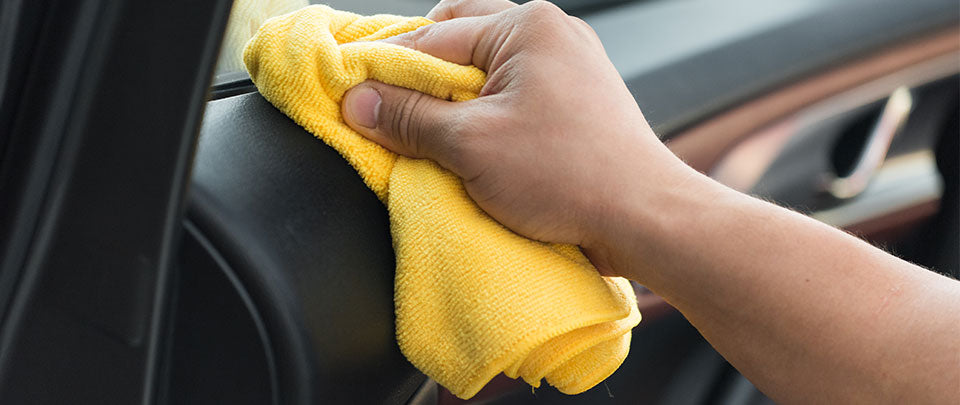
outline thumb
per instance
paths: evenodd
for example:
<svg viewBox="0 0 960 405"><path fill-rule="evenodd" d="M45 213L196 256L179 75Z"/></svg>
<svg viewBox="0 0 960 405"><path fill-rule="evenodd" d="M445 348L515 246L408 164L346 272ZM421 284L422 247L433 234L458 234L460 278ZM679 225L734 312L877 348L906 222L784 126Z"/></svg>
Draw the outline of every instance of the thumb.
<svg viewBox="0 0 960 405"><path fill-rule="evenodd" d="M344 119L350 127L365 137L396 153L415 158L429 158L456 172L449 164L450 160L451 143L455 139L449 131L451 117L455 116L455 103L439 99L419 92L374 81L367 81L352 88L345 94L341 108Z"/></svg>

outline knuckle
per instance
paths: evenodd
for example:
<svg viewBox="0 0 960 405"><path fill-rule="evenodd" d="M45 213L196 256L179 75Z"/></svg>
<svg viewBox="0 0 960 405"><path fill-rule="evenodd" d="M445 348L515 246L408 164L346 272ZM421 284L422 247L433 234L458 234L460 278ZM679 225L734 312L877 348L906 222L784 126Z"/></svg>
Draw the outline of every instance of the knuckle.
<svg viewBox="0 0 960 405"><path fill-rule="evenodd" d="M441 0L433 9L430 15L436 19L443 20L449 19L459 14L458 11L463 9L464 6L472 0Z"/></svg>
<svg viewBox="0 0 960 405"><path fill-rule="evenodd" d="M471 0L441 0L437 5L437 7L442 7L451 10L455 10L462 6Z"/></svg>
<svg viewBox="0 0 960 405"><path fill-rule="evenodd" d="M548 44L554 43L557 36L562 34L566 30L570 30L568 15L557 6L547 1L536 0L523 4L518 12L517 21L517 26L521 29L533 40Z"/></svg>
<svg viewBox="0 0 960 405"><path fill-rule="evenodd" d="M425 26L417 29L404 37L405 44L403 45L411 49L420 49L419 45L423 37L426 36L430 26Z"/></svg>
<svg viewBox="0 0 960 405"><path fill-rule="evenodd" d="M429 25L422 26L414 30L389 38L388 40L395 44L412 49L420 49L417 47L424 37L428 35L433 24Z"/></svg>
<svg viewBox="0 0 960 405"><path fill-rule="evenodd" d="M571 20L575 28L580 34L591 40L599 41L599 38L594 29L585 21L578 17L574 16L569 16L570 22Z"/></svg>
<svg viewBox="0 0 960 405"><path fill-rule="evenodd" d="M568 18L575 26L590 32L594 32L591 26L586 22L580 18L575 16L568 16Z"/></svg>
<svg viewBox="0 0 960 405"><path fill-rule="evenodd" d="M436 21L441 20L445 20L451 18L453 8L458 1L459 0L442 0L437 4L436 4L427 16L427 17L432 19Z"/></svg>
<svg viewBox="0 0 960 405"><path fill-rule="evenodd" d="M524 4L525 12L525 18L540 21L554 22L568 16L565 12L553 3L541 0L536 0Z"/></svg>
<svg viewBox="0 0 960 405"><path fill-rule="evenodd" d="M459 9L469 2L469 0L442 0L438 3L437 7L441 7L448 11L455 11Z"/></svg>

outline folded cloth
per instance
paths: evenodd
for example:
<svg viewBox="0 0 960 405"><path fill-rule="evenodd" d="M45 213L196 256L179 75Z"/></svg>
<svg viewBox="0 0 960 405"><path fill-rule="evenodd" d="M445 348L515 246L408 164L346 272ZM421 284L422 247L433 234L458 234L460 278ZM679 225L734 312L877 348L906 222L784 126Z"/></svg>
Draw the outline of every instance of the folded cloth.
<svg viewBox="0 0 960 405"><path fill-rule="evenodd" d="M346 90L368 79L413 89L447 100L460 101L475 99L485 82L485 73L472 66L457 65L411 49L374 41L414 30L432 22L428 19L380 15L364 17L318 5L268 20L246 46L243 58L253 81L266 99L304 128L341 153L388 209L397 264L395 280L396 337L401 351L416 367L461 398L470 398L500 372L538 387L542 378L567 395L588 390L613 373L627 356L632 329L640 319L633 290L626 279L601 277L576 246L541 243L516 235L485 214L468 196L459 178L432 161L400 157L352 131L342 120L340 104Z"/></svg>

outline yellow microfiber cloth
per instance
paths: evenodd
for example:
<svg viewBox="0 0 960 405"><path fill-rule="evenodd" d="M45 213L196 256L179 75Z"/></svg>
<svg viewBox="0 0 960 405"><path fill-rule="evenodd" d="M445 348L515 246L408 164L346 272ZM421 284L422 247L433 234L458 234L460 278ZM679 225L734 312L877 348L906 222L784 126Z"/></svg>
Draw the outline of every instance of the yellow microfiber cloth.
<svg viewBox="0 0 960 405"><path fill-rule="evenodd" d="M641 320L633 290L626 279L601 277L576 246L540 243L515 234L485 214L468 196L459 178L429 160L411 159L397 155L362 137L342 121L340 104L346 90L368 79L413 89L447 100L462 101L476 98L485 82L485 73L472 66L457 65L411 49L374 41L417 29L432 22L428 19L380 15L364 17L318 5L268 20L246 46L243 57L248 71L263 96L297 123L341 153L388 208L397 263L395 283L396 334L399 347L413 365L461 398L470 398L500 372L538 387L542 378L567 395L588 390L613 373L627 356L632 329Z"/></svg>

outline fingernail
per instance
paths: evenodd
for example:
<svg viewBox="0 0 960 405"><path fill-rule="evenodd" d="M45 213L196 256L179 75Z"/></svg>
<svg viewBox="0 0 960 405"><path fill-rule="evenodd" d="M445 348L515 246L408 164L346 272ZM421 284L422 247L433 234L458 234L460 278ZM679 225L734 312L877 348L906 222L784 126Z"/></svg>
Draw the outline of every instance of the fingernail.
<svg viewBox="0 0 960 405"><path fill-rule="evenodd" d="M372 129L376 128L377 124L377 120L381 103L381 97L378 91L368 86L359 86L350 91L345 101L345 105L347 113L355 124Z"/></svg>

